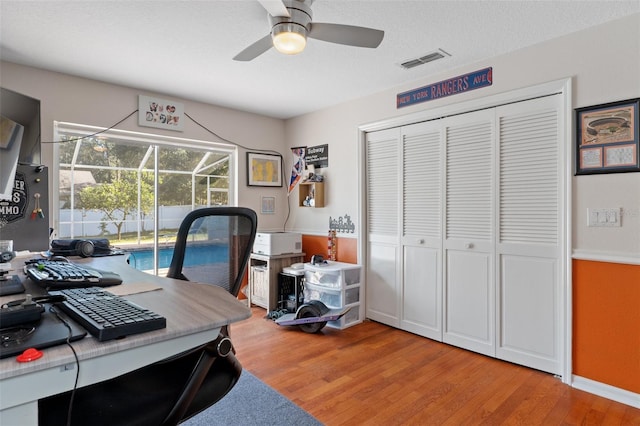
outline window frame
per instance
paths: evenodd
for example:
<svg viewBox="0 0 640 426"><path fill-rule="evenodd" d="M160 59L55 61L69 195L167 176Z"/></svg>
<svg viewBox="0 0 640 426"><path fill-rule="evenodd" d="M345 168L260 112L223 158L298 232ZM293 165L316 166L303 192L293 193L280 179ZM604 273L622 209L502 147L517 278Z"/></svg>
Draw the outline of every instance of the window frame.
<svg viewBox="0 0 640 426"><path fill-rule="evenodd" d="M51 214L54 232L60 228L60 144L62 135L74 135L80 138L100 134L114 141L122 140L129 144L138 144L153 147L153 152L157 152L156 148L173 148L178 147L188 149L212 151L219 153L225 153L229 155L228 193L228 205L237 206L238 166L237 168L238 147L232 144L161 135L152 133L146 133L115 129L108 129L101 127L66 122L54 121L53 128L54 132L52 176L50 185L52 210ZM154 197L154 216L158 217L158 208L157 197ZM158 246L158 239L157 232L155 232L154 247ZM206 201L210 203L210 194L211 188L209 188ZM154 170L157 177L162 170ZM56 237L55 232L52 237Z"/></svg>

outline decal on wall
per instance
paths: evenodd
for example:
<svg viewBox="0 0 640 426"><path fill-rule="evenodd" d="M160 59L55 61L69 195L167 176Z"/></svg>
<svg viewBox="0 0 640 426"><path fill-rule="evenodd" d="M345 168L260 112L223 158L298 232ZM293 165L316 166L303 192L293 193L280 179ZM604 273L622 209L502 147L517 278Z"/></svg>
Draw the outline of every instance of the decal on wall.
<svg viewBox="0 0 640 426"><path fill-rule="evenodd" d="M397 108L403 107L419 103L433 100L465 92L492 85L492 67L459 76L409 91L401 93L397 95Z"/></svg>

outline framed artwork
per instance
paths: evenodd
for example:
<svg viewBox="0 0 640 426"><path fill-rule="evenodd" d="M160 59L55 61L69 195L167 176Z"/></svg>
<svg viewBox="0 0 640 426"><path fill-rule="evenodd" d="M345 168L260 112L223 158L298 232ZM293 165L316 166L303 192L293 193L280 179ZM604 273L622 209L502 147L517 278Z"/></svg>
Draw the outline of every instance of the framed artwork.
<svg viewBox="0 0 640 426"><path fill-rule="evenodd" d="M184 105L173 101L165 100L143 95L139 95L138 104L138 124L141 126L152 127L177 131L182 131L184 126Z"/></svg>
<svg viewBox="0 0 640 426"><path fill-rule="evenodd" d="M576 175L628 172L635 172L640 171L639 132L639 114L640 98L576 109Z"/></svg>
<svg viewBox="0 0 640 426"><path fill-rule="evenodd" d="M247 182L248 186L282 187L282 155L266 154L251 152L247 152Z"/></svg>
<svg viewBox="0 0 640 426"><path fill-rule="evenodd" d="M275 214L275 205L276 197L270 196L266 197L262 197L261 212L263 214Z"/></svg>

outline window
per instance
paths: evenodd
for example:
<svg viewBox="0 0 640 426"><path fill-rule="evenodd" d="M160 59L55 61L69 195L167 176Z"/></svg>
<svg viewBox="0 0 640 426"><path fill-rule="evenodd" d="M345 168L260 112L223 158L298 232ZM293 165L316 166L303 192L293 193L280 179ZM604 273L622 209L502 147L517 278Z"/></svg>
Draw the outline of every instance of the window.
<svg viewBox="0 0 640 426"><path fill-rule="evenodd" d="M183 217L192 209L215 205L234 205L233 190L236 180L234 170L236 150L232 145L115 130L108 130L76 124L55 122L56 142L54 152L58 185L58 191L52 191L57 212L55 238L108 238L113 245L130 250L143 248L155 251L163 246L173 246L175 235ZM161 260L159 267L165 266Z"/></svg>

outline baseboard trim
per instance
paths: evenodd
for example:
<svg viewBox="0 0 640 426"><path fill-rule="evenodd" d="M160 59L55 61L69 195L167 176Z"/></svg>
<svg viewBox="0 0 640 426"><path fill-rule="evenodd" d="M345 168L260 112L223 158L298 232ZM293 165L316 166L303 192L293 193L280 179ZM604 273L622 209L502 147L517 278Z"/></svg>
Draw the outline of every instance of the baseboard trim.
<svg viewBox="0 0 640 426"><path fill-rule="evenodd" d="M587 250L581 250L575 249L572 254L572 258L578 260L598 261L603 262L636 265L640 265L640 256L636 255L632 253L610 252Z"/></svg>
<svg viewBox="0 0 640 426"><path fill-rule="evenodd" d="M640 394L625 390L589 379L574 375L573 374L571 386L575 388L621 403L640 409Z"/></svg>

